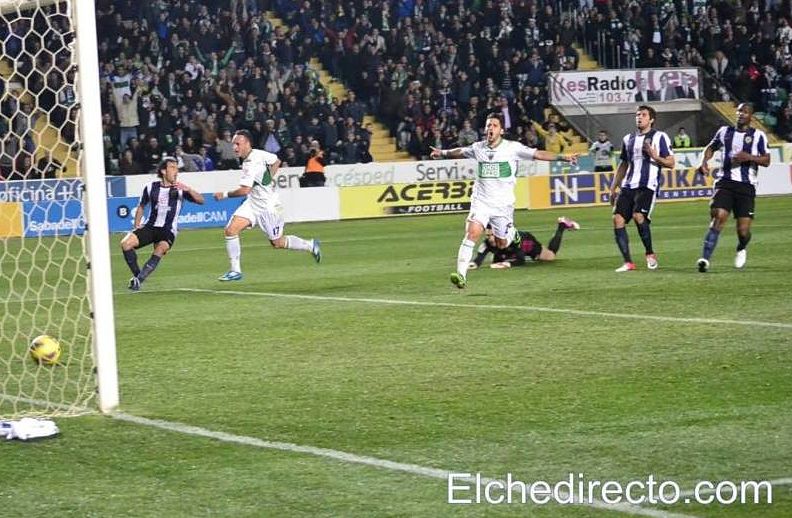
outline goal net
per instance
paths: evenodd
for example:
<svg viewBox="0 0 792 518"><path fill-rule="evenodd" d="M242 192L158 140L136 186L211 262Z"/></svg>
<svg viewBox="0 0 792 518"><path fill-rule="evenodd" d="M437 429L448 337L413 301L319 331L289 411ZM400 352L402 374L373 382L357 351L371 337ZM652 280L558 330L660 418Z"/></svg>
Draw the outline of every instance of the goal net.
<svg viewBox="0 0 792 518"><path fill-rule="evenodd" d="M0 382L0 418L40 415L72 415L96 410L98 402L107 411L116 403L114 338L110 284L105 185L101 143L89 142L100 126L99 107L80 104L83 99L98 99L98 72L96 64L95 26L92 0L0 0L0 177ZM28 352L32 339L40 335L50 335L61 344L62 353L56 365L37 364ZM78 34L82 29L91 36L86 45ZM75 14L76 4L89 13ZM80 56L80 49L88 49L88 57ZM101 353L111 347L111 355Z"/></svg>

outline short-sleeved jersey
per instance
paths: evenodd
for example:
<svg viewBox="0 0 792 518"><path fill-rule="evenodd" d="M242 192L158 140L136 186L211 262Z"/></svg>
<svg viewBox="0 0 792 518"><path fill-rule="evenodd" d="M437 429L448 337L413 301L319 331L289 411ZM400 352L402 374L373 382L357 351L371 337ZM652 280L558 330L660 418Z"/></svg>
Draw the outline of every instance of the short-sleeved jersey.
<svg viewBox="0 0 792 518"><path fill-rule="evenodd" d="M614 148L613 144L608 139L604 142L596 141L590 146L590 151L594 156L594 165L599 167L612 166L611 154Z"/></svg>
<svg viewBox="0 0 792 518"><path fill-rule="evenodd" d="M240 180L240 185L252 188L247 196L254 208L261 209L270 209L274 205L279 204L279 198L275 190L272 175L271 166L278 161L277 155L262 150L252 149L248 156L242 161L242 174Z"/></svg>
<svg viewBox="0 0 792 518"><path fill-rule="evenodd" d="M673 155L671 142L667 134L661 131L652 129L645 134L633 133L624 136L620 160L628 164L628 168L620 187L634 189L644 187L656 191L658 187L661 168L659 164L651 160L648 155L644 153L643 148L644 142L648 139L653 147L658 150L659 155L664 158Z"/></svg>
<svg viewBox="0 0 792 518"><path fill-rule="evenodd" d="M730 126L721 126L709 144L712 150L722 150L722 174L716 182L722 180L729 180L756 185L758 181L758 165L754 163L735 164L732 157L739 152L744 151L752 155L759 156L767 153L767 137L763 131L753 128L749 128L744 132Z"/></svg>
<svg viewBox="0 0 792 518"><path fill-rule="evenodd" d="M489 147L486 141L478 141L467 147L462 148L463 155L467 158L473 158L477 160L476 180L474 184L471 200L481 202L493 207L502 207L514 205L515 201L514 191L519 160L532 160L536 150L515 141L503 139L494 149Z"/></svg>
<svg viewBox="0 0 792 518"><path fill-rule="evenodd" d="M140 198L139 205L143 207L149 205L149 212L143 222L144 226L169 230L175 235L178 231L178 216L181 210L183 200L195 201L190 193L178 188L174 186L163 186L161 181L157 180L149 183L145 186Z"/></svg>

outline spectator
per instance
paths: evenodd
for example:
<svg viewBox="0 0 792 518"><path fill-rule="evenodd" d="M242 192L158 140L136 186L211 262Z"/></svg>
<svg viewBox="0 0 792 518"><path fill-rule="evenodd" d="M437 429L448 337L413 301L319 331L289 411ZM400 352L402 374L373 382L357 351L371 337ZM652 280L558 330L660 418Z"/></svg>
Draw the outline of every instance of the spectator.
<svg viewBox="0 0 792 518"><path fill-rule="evenodd" d="M143 168L135 159L131 149L127 148L119 162L119 172L123 175L129 175L142 174L145 172Z"/></svg>
<svg viewBox="0 0 792 518"><path fill-rule="evenodd" d="M200 157L199 164L198 164L201 171L215 171L216 169L214 161L208 153L210 148L209 144L205 144L199 148L198 153Z"/></svg>
<svg viewBox="0 0 792 518"><path fill-rule="evenodd" d="M219 159L218 169L223 170L234 169L238 168L239 164L232 143L232 135L229 130L225 130L223 133L222 139L218 139L215 146L215 152Z"/></svg>
<svg viewBox="0 0 792 518"><path fill-rule="evenodd" d="M478 134L472 127L470 119L463 122L463 128L460 130L457 142L458 147L466 147L479 140ZM444 149L451 146L443 146Z"/></svg>
<svg viewBox="0 0 792 518"><path fill-rule="evenodd" d="M120 125L119 137L122 146L128 146L130 140L138 138L138 131L139 121L137 109L137 102L139 95L139 91L135 90L134 94L123 93L119 102L117 102L115 107L119 117Z"/></svg>
<svg viewBox="0 0 792 518"><path fill-rule="evenodd" d="M691 138L687 133L685 127L680 127L676 135L674 136L673 143L674 148L677 149L687 148L691 147Z"/></svg>
<svg viewBox="0 0 792 518"><path fill-rule="evenodd" d="M300 187L324 187L326 180L324 170L325 165L324 152L321 148L319 141L311 140L310 148L303 175L299 178Z"/></svg>

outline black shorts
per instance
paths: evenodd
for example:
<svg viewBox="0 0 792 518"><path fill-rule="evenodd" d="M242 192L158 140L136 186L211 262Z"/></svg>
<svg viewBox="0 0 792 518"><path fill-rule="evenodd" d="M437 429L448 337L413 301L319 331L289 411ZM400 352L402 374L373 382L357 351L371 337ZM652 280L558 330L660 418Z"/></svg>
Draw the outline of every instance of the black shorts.
<svg viewBox="0 0 792 518"><path fill-rule="evenodd" d="M634 213L641 213L649 220L651 220L651 213L653 209L656 195L654 190L644 187L640 187L635 189L626 188L622 188L619 193L613 210L613 214L620 214L628 223L632 218Z"/></svg>
<svg viewBox="0 0 792 518"><path fill-rule="evenodd" d="M168 243L169 247L173 247L175 240L175 235L169 230L159 227L145 226L133 231L139 242L138 249L153 243L155 244L164 241Z"/></svg>
<svg viewBox="0 0 792 518"><path fill-rule="evenodd" d="M594 171L597 172L612 172L614 169L612 165L599 165L594 167Z"/></svg>
<svg viewBox="0 0 792 518"><path fill-rule="evenodd" d="M753 218L754 214L756 193L753 185L747 183L724 179L718 181L715 185L715 190L710 202L711 209L723 209L729 212L733 212L735 218Z"/></svg>

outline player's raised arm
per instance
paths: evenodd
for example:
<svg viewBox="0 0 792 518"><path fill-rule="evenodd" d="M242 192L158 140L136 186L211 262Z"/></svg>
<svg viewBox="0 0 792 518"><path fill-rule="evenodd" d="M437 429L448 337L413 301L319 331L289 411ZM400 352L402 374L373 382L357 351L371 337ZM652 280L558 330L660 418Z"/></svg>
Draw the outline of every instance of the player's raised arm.
<svg viewBox="0 0 792 518"><path fill-rule="evenodd" d="M184 197L189 200L199 205L203 205L205 201L203 194L198 192L189 186L180 182L175 186L184 192Z"/></svg>
<svg viewBox="0 0 792 518"><path fill-rule="evenodd" d="M579 153L562 154L558 154L550 152L543 150L536 150L533 155L533 160L550 161L557 161L566 162L575 165L578 161Z"/></svg>
<svg viewBox="0 0 792 518"><path fill-rule="evenodd" d="M448 158L452 159L465 158L464 148L454 148L446 150L430 146L431 151L430 154L430 158L434 159L443 158Z"/></svg>
<svg viewBox="0 0 792 518"><path fill-rule="evenodd" d="M250 192L251 186L241 185L236 189L232 190L223 192L214 192L214 199L218 201L227 198L231 198L247 196Z"/></svg>

